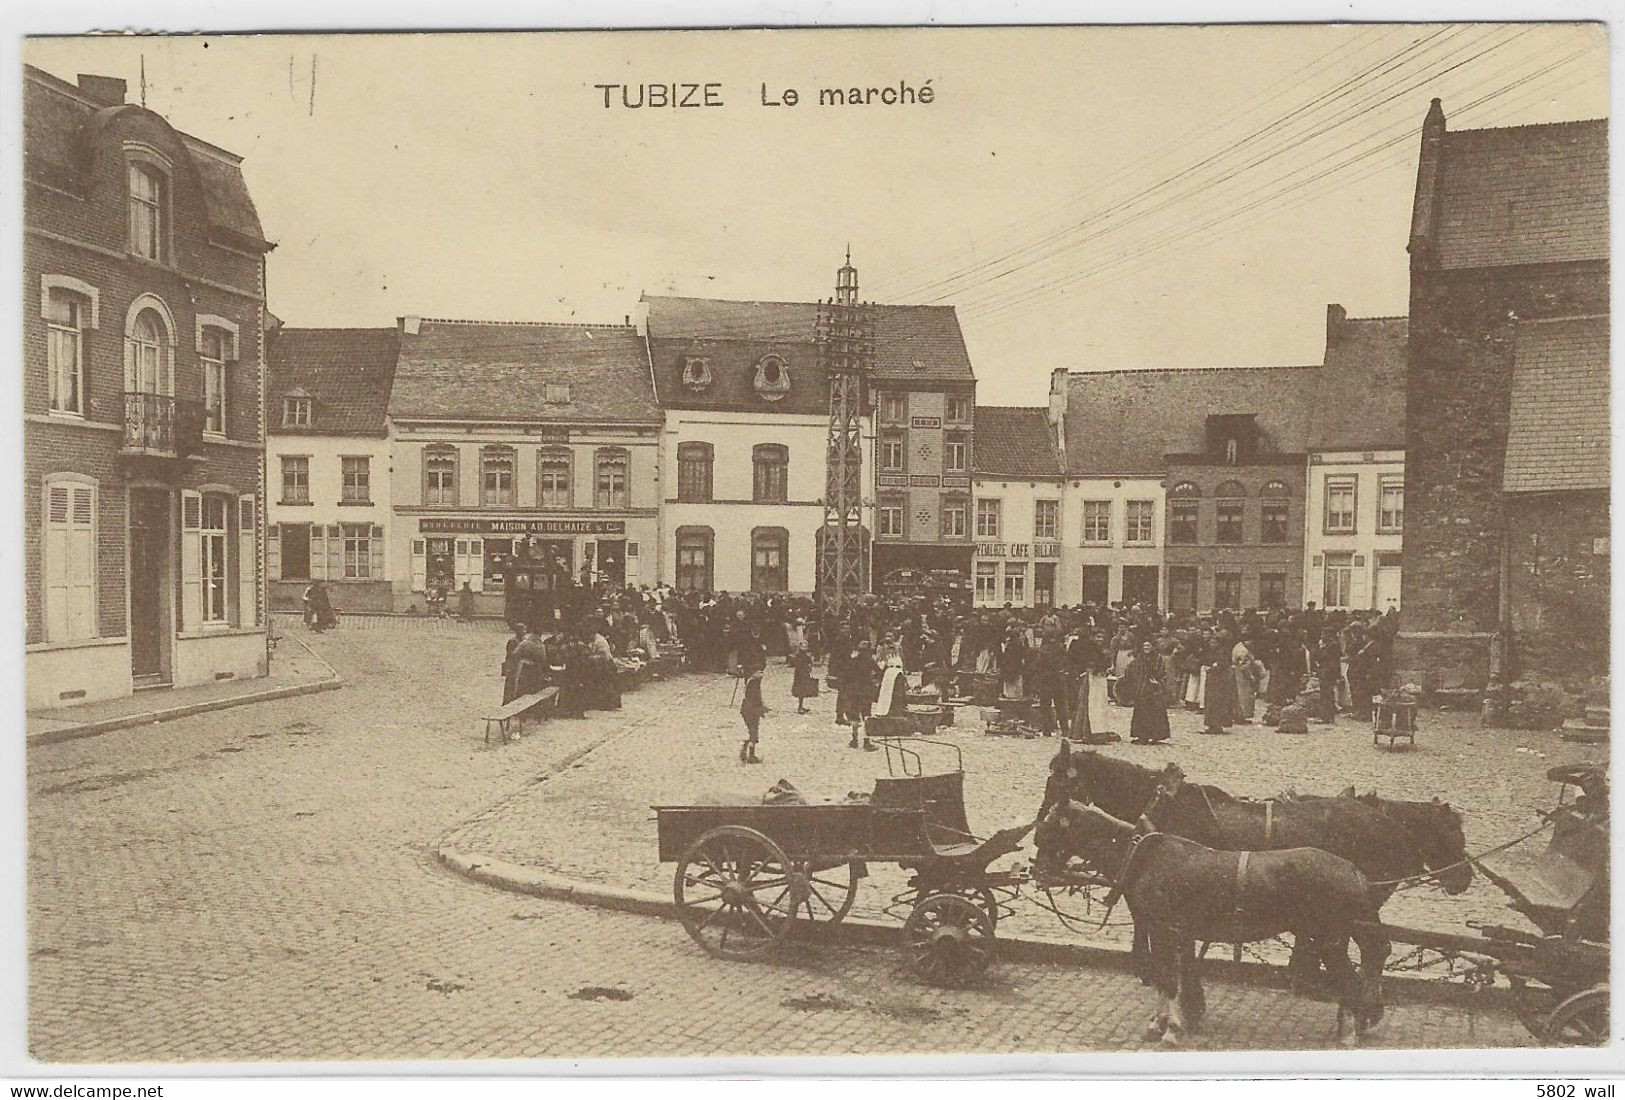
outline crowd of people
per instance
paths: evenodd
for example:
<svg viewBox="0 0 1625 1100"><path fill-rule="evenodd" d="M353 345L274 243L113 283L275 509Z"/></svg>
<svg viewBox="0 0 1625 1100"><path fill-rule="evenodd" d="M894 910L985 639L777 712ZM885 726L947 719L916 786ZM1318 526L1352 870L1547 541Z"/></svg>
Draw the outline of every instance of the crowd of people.
<svg viewBox="0 0 1625 1100"><path fill-rule="evenodd" d="M676 654L694 671L732 672L745 683L742 717L748 733L739 758L758 761L759 724L767 709L759 679L769 659L784 659L794 670L791 689L801 713L820 687L814 669L822 664L836 693L835 721L849 730L851 747L866 747L865 718L902 713L912 687L966 696L995 684L997 699L1030 701L1040 730L1094 743L1116 740L1125 732L1136 742L1158 742L1169 737L1169 709L1200 711L1207 734L1256 721L1333 720L1341 711L1368 720L1374 696L1390 683L1397 612L1288 609L1171 613L1140 604L1059 608L972 608L951 597L861 597L837 614L805 596L600 586L543 609L509 609L514 633L503 668L508 699L550 684L559 688L559 713L619 707L618 664ZM1130 711L1127 730L1119 729L1122 709ZM537 623L515 618L528 611Z"/></svg>

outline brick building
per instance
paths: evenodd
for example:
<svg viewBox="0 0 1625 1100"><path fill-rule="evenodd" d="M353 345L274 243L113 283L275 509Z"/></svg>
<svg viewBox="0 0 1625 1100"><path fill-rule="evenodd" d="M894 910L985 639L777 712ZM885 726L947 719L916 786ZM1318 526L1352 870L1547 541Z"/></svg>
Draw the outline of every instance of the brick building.
<svg viewBox="0 0 1625 1100"><path fill-rule="evenodd" d="M886 305L871 307L875 352L868 390L874 417L874 473L875 513L871 584L882 593L899 570L947 572L970 583L975 518L969 514L975 447L975 377L953 307Z"/></svg>
<svg viewBox="0 0 1625 1100"><path fill-rule="evenodd" d="M1079 599L1148 602L1183 610L1299 604L1303 598L1304 479L1311 400L1321 371L1312 366L1211 368L1056 373L1052 379L1050 413L1059 430L1068 479L1069 512L1079 520L1068 532L1068 573L1076 572Z"/></svg>
<svg viewBox="0 0 1625 1100"><path fill-rule="evenodd" d="M1423 124L1410 238L1411 292L1407 403L1404 625L1395 656L1401 675L1435 689L1479 690L1497 673L1505 680L1532 674L1571 678L1605 674L1609 650L1607 338L1610 281L1606 120L1450 132L1437 99Z"/></svg>
<svg viewBox="0 0 1625 1100"><path fill-rule="evenodd" d="M389 611L392 603L386 547L390 515L391 460L387 413L398 353L398 328L304 329L273 327L267 336L268 399L266 568L271 605L276 609L297 609L310 580L324 580L334 605L342 611Z"/></svg>
<svg viewBox="0 0 1625 1100"><path fill-rule="evenodd" d="M538 563L536 584L553 587L565 578L652 585L658 575L661 423L642 343L631 326L410 319L401 320L398 358L388 405L392 458L387 573L397 609L423 608L426 583L436 579L455 591L466 581L474 593L476 614L502 615L507 567L515 557Z"/></svg>
<svg viewBox="0 0 1625 1100"><path fill-rule="evenodd" d="M1152 602L1175 610L1299 606L1311 602L1344 608L1369 608L1398 594L1405 460L1405 318L1349 318L1341 305L1327 307L1326 349L1320 365L1053 372L1048 416L1065 474L1060 602Z"/></svg>
<svg viewBox="0 0 1625 1100"><path fill-rule="evenodd" d="M24 234L23 385L28 706L47 707L159 688L265 675L266 661L259 537L262 512L264 256L269 249L235 155L173 128L161 115L126 102L123 80L82 75L74 85L28 65L24 74Z"/></svg>

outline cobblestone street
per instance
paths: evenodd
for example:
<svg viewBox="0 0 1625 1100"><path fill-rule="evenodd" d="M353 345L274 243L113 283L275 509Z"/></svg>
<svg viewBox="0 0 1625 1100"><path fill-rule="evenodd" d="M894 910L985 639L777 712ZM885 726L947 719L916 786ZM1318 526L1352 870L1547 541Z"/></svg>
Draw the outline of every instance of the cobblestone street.
<svg viewBox="0 0 1625 1100"><path fill-rule="evenodd" d="M483 745L477 713L499 694L500 627L351 617L335 634L302 637L348 681L343 689L31 749L28 760L30 1051L48 1062L476 1058L1133 1050L1152 1005L1151 994L1123 971L1005 963L979 988L948 992L917 984L890 951L851 947L793 948L775 963L731 964L705 957L674 923L522 897L469 883L439 868L431 854L441 843L621 885L668 889L671 869L655 863L650 804L705 795L755 797L781 774L816 794L868 788L882 757L845 750L830 721L831 698L797 721L783 669L770 672L763 768L736 765L738 723L726 677L688 676L628 694L623 712L537 726L517 744ZM1415 754L1379 754L1350 722L1294 740L1261 728L1200 741L1181 719L1172 746L1138 751L1150 764L1177 758L1190 774L1254 794L1355 784L1395 796L1445 795L1466 808L1470 844L1516 834L1551 797L1544 768L1582 754L1544 735L1479 732L1472 723L1433 720ZM1327 1046L1333 1007L1273 990L1211 981L1203 1047L1265 1049ZM972 826L984 830L1032 814L1052 743L994 740L967 726L954 734L964 749ZM1495 1046L1530 1042L1504 1012L1391 998L1385 1046ZM1461 924L1463 899L1439 899L1434 920ZM886 881L865 884L859 905L872 907L885 891ZM1037 933L1031 918L1010 933Z"/></svg>

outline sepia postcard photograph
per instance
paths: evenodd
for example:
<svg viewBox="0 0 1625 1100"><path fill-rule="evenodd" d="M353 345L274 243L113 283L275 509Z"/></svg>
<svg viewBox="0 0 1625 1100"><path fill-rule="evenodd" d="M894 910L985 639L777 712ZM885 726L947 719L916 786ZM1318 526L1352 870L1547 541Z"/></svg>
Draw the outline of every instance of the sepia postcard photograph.
<svg viewBox="0 0 1625 1100"><path fill-rule="evenodd" d="M20 256L19 479L9 506L25 717L21 1005L25 1071L207 1065L231 1075L307 1064L577 1067L602 1060L792 1060L825 1074L915 1056L1097 1057L1098 1072L1179 1073L1192 1053L1389 1069L1444 1051L1485 1072L1611 1056L1610 971L1610 28L1603 22L1352 23L30 35L13 76Z"/></svg>

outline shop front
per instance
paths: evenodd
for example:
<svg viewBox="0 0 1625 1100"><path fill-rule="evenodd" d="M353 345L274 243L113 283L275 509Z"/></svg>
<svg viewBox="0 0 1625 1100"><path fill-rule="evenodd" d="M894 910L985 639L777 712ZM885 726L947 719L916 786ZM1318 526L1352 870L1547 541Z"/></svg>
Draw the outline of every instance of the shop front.
<svg viewBox="0 0 1625 1100"><path fill-rule="evenodd" d="M550 610L562 604L564 594L603 584L615 586L644 584L640 549L656 545L655 519L573 519L549 517L432 516L406 520L403 525L410 533L408 583L397 586L397 610L424 609L428 588L438 586L448 593L448 604L454 611L464 583L474 595L476 615L512 617L508 606L517 591L525 594L520 601L528 604L543 593Z"/></svg>

